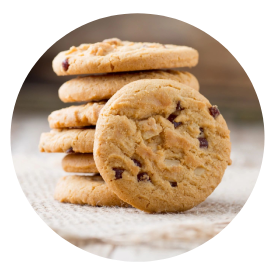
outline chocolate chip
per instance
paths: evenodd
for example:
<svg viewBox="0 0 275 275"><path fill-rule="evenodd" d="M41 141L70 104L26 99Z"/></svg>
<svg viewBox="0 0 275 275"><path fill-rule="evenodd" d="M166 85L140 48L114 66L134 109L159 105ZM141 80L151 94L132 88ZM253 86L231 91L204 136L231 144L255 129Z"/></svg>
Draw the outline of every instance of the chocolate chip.
<svg viewBox="0 0 275 275"><path fill-rule="evenodd" d="M169 121L173 123L173 122L177 116L178 115L172 114L168 117L168 119Z"/></svg>
<svg viewBox="0 0 275 275"><path fill-rule="evenodd" d="M138 182L139 181L150 181L150 178L148 174L144 172L140 173L137 175Z"/></svg>
<svg viewBox="0 0 275 275"><path fill-rule="evenodd" d="M180 102L179 100L176 107L177 112L178 111L184 110L185 109L181 107Z"/></svg>
<svg viewBox="0 0 275 275"><path fill-rule="evenodd" d="M72 147L68 148L70 149L67 149L65 153L69 154L74 153L75 153Z"/></svg>
<svg viewBox="0 0 275 275"><path fill-rule="evenodd" d="M63 70L66 71L68 70L70 63L69 65L68 59L65 59L62 63Z"/></svg>
<svg viewBox="0 0 275 275"><path fill-rule="evenodd" d="M170 182L171 187L177 187L177 182Z"/></svg>
<svg viewBox="0 0 275 275"><path fill-rule="evenodd" d="M125 170L121 168L113 168L113 171L115 171L115 178L117 179L121 179L122 177L122 175Z"/></svg>
<svg viewBox="0 0 275 275"><path fill-rule="evenodd" d="M220 114L219 110L218 110L217 106L213 106L209 108L210 114L215 118L217 118Z"/></svg>
<svg viewBox="0 0 275 275"><path fill-rule="evenodd" d="M178 128L181 124L182 126L182 122L176 122L174 121L173 123L175 128Z"/></svg>
<svg viewBox="0 0 275 275"><path fill-rule="evenodd" d="M141 167L142 166L140 162L138 160L134 159L132 159L136 166Z"/></svg>
<svg viewBox="0 0 275 275"><path fill-rule="evenodd" d="M199 128L200 132L198 138L204 138L205 137L204 132L204 128L201 127Z"/></svg>
<svg viewBox="0 0 275 275"><path fill-rule="evenodd" d="M168 120L172 123L173 123L175 128L179 127L182 123L183 122L176 122L174 121L177 116L178 115L172 114L168 117Z"/></svg>
<svg viewBox="0 0 275 275"><path fill-rule="evenodd" d="M198 139L200 143L200 148L208 148L208 142L206 138L198 138Z"/></svg>

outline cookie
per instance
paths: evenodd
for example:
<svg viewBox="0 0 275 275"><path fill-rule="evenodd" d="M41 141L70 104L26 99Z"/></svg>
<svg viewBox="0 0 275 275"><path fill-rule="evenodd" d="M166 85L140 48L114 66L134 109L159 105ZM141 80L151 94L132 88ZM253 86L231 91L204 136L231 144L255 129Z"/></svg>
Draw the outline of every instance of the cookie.
<svg viewBox="0 0 275 275"><path fill-rule="evenodd" d="M94 161L93 154L79 154L75 153L77 154L69 154L64 157L62 161L62 166L64 171L68 172L83 173L99 173Z"/></svg>
<svg viewBox="0 0 275 275"><path fill-rule="evenodd" d="M61 152L70 153L92 153L93 151L94 138L95 130L93 129L54 129L47 133L42 133L40 139L39 146L40 152L55 153Z"/></svg>
<svg viewBox="0 0 275 275"><path fill-rule="evenodd" d="M77 204L87 204L93 206L107 206L111 207L116 206L125 207L129 206L115 195L105 183L101 176L77 176L66 176L60 179L56 187L54 195L55 199L61 202Z"/></svg>
<svg viewBox="0 0 275 275"><path fill-rule="evenodd" d="M99 113L103 107L105 103L106 102L101 102L97 103L90 103L83 105L67 107L60 110L55 111L50 114L48 118L50 128L66 128L75 127L73 128L95 125L97 121Z"/></svg>
<svg viewBox="0 0 275 275"><path fill-rule="evenodd" d="M94 156L97 168L108 186L124 201L139 209L148 212L175 212L188 210L205 200L213 191L221 181L226 167L231 164L230 156L231 146L228 127L223 117L216 106L212 106L208 100L197 91L176 81L168 80L140 80L126 85L109 100L101 111L97 125L94 148Z"/></svg>
<svg viewBox="0 0 275 275"><path fill-rule="evenodd" d="M198 81L195 76L187 72L183 72L171 70L161 71L163 70L156 70L154 71L128 72L129 73L119 73L100 75L94 75L82 77L78 77L70 80L66 82L60 87L59 91L59 95L60 99L64 102L98 101L105 100L110 98L120 89L127 84L134 81L141 79L170 79L178 81L191 87L199 91L199 85Z"/></svg>
<svg viewBox="0 0 275 275"><path fill-rule="evenodd" d="M53 70L58 75L71 75L84 74L103 73L140 70L146 70L166 68L187 67L192 67L197 65L198 61L198 52L194 49L186 46L164 45L157 43L138 43L126 41L122 41L116 38L105 40L102 42L91 44L83 44L78 47L72 47L67 51L63 51L56 56L53 61Z"/></svg>

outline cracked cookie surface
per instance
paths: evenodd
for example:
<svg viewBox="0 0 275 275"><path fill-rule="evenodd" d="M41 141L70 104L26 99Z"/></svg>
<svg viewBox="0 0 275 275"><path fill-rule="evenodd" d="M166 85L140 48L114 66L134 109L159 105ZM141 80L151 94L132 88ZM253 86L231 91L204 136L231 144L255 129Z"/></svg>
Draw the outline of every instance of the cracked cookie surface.
<svg viewBox="0 0 275 275"><path fill-rule="evenodd" d="M140 80L126 85L109 100L101 111L97 125L97 130L95 135L94 156L97 168L107 184L121 199L135 207L148 212L175 212L188 210L205 200L213 191L221 181L226 167L231 164L230 156L231 146L228 128L224 119L216 106L212 106L208 100L197 91L187 86L171 80ZM219 115L213 115L212 109L217 111L213 112Z"/></svg>
<svg viewBox="0 0 275 275"><path fill-rule="evenodd" d="M94 138L95 130L93 129L54 129L47 133L42 133L40 139L39 146L40 152L55 153L93 153Z"/></svg>
<svg viewBox="0 0 275 275"><path fill-rule="evenodd" d="M99 173L94 160L93 155L88 153L84 154L77 153L75 154L69 154L64 157L62 161L62 166L63 170L67 172L82 173Z"/></svg>
<svg viewBox="0 0 275 275"><path fill-rule="evenodd" d="M75 176L66 176L60 179L55 189L54 198L60 202L78 204L87 204L93 206L104 206L113 207L115 206L126 207L130 206L124 202L115 195L105 183L101 176Z"/></svg>
<svg viewBox="0 0 275 275"><path fill-rule="evenodd" d="M99 114L105 103L106 102L101 102L97 103L89 103L82 105L76 106L72 106L55 111L50 114L48 118L50 128L56 129L63 128L68 128L73 127L75 128L96 125Z"/></svg>
<svg viewBox="0 0 275 275"><path fill-rule="evenodd" d="M102 42L91 44L82 44L77 47L73 46L67 51L63 51L56 56L53 61L53 70L58 75L73 75L80 74L103 73L142 70L148 70L166 68L189 67L197 66L198 61L198 52L194 49L186 46L166 45L155 43L136 42L122 41L116 38L105 40Z"/></svg>
<svg viewBox="0 0 275 275"><path fill-rule="evenodd" d="M64 102L98 101L105 100L110 98L120 89L124 86L134 81L142 79L171 79L187 85L199 91L199 85L198 81L195 76L187 72L184 72L172 70L155 70L153 71L146 71L134 72L120 73L100 75L94 75L82 77L78 77L70 80L66 82L60 87L59 91L59 95L60 99Z"/></svg>

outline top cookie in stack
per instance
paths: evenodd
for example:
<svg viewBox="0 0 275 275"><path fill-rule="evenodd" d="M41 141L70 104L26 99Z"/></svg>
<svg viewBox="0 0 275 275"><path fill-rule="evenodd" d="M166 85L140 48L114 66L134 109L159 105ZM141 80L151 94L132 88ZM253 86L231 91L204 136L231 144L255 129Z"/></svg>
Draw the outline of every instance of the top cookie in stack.
<svg viewBox="0 0 275 275"><path fill-rule="evenodd" d="M70 75L85 74L104 73L128 71L148 70L157 69L183 67L192 67L197 65L198 61L198 52L190 47L170 45L164 45L157 43L137 43L126 41L122 41L116 38L104 40L103 42L92 44L83 44L78 47L71 47L69 51L65 51L58 54L53 61L53 69L57 75Z"/></svg>
<svg viewBox="0 0 275 275"><path fill-rule="evenodd" d="M72 47L67 51L59 53L53 60L53 69L56 74L60 76L65 75L77 75L90 74L87 76L83 76L72 79L62 85L59 90L59 97L64 102L85 102L85 104L73 106L53 112L48 118L50 126L53 130L48 133L42 133L39 146L41 152L61 152L70 154L70 157L66 156L63 160L63 169L68 172L85 173L98 173L93 157L93 151L95 128L99 114L108 99L109 99L124 86L134 81L145 79L156 79L173 80L189 86L195 90L199 90L199 83L191 73L173 70L162 70L171 68L196 66L198 62L198 52L194 49L184 46L168 45L164 45L157 43L138 43L126 41L122 41L116 38L104 40L103 42L91 44L83 44L78 47ZM61 182L71 182L71 184L77 182L77 177L70 181L70 177ZM89 185L92 180L84 181L83 177L78 181L85 182ZM67 201L72 202L76 200L66 198L61 201ZM84 198L83 203L88 203Z"/></svg>

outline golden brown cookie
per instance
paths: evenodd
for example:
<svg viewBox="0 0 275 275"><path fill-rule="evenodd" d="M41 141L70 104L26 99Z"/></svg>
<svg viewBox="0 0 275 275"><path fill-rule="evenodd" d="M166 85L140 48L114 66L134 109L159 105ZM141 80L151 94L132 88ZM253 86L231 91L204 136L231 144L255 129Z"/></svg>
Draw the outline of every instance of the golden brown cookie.
<svg viewBox="0 0 275 275"><path fill-rule="evenodd" d="M168 80L140 80L126 85L109 100L101 111L97 125L94 148L94 156L97 168L108 186L124 201L139 209L149 212L174 212L187 210L197 205L206 199L214 190L221 181L227 165L231 164L230 156L231 146L228 128L224 119L216 106L212 106L207 99L197 91L176 81Z"/></svg>
<svg viewBox="0 0 275 275"><path fill-rule="evenodd" d="M76 204L87 204L93 206L103 206L114 207L112 206L128 207L129 205L124 202L116 196L104 182L101 176L66 176L60 179L56 187L54 197L57 201Z"/></svg>
<svg viewBox="0 0 275 275"><path fill-rule="evenodd" d="M62 130L58 129L54 129L47 133L42 133L41 136L39 146L40 152L55 153L61 152L70 153L92 153L93 151L94 138L95 130L93 129L64 129Z"/></svg>
<svg viewBox="0 0 275 275"><path fill-rule="evenodd" d="M154 71L147 71L135 72L119 73L99 75L94 75L82 77L78 77L70 80L66 82L60 87L59 91L59 95L60 99L64 102L98 101L105 100L110 98L120 89L127 84L137 80L144 79L171 79L187 85L199 91L199 85L198 81L195 76L187 72L176 71L172 70L156 70Z"/></svg>
<svg viewBox="0 0 275 275"><path fill-rule="evenodd" d="M106 102L100 102L98 103L89 103L82 105L76 106L72 106L55 111L50 114L48 118L50 128L68 128L73 127L75 128L96 125L99 113L103 107L105 103Z"/></svg>
<svg viewBox="0 0 275 275"><path fill-rule="evenodd" d="M64 171L68 172L81 173L99 173L94 161L93 154L81 154L75 153L77 154L69 154L64 157L62 161L62 166Z"/></svg>
<svg viewBox="0 0 275 275"><path fill-rule="evenodd" d="M186 46L164 45L157 43L138 43L126 41L122 41L116 38L105 40L102 42L91 44L83 44L78 47L72 47L67 51L63 51L56 56L53 61L53 70L58 75L71 75L84 74L103 73L140 70L146 70L166 68L187 67L192 67L197 65L198 61L198 52L194 49Z"/></svg>

